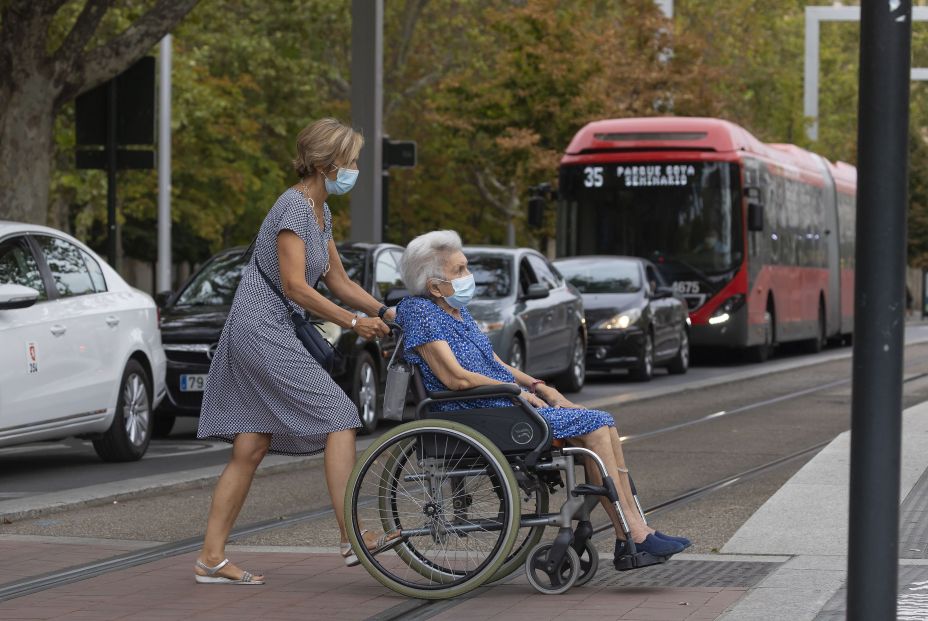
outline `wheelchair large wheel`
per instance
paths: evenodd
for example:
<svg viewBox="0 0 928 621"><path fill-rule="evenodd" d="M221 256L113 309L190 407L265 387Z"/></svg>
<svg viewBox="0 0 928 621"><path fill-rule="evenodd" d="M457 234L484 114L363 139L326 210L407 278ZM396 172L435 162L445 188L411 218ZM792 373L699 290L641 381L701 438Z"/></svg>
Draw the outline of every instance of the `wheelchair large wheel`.
<svg viewBox="0 0 928 621"><path fill-rule="evenodd" d="M507 577L517 570L523 567L530 550L540 542L544 535L546 526L535 526L520 529L519 535L516 542L507 558L495 575L491 578L491 582L499 581ZM547 487L541 485L538 489L534 490L527 496L521 496L522 518L536 517L549 512L549 496Z"/></svg>
<svg viewBox="0 0 928 621"><path fill-rule="evenodd" d="M459 596L479 586L495 575L508 556L518 536L520 504L517 482L504 456L485 436L464 425L442 420L421 420L399 426L384 435L363 453L349 479L345 510L349 539L363 566L382 584L403 595L426 599L441 599ZM362 542L361 529L379 527L387 531L401 533L402 541L390 551L373 556Z"/></svg>

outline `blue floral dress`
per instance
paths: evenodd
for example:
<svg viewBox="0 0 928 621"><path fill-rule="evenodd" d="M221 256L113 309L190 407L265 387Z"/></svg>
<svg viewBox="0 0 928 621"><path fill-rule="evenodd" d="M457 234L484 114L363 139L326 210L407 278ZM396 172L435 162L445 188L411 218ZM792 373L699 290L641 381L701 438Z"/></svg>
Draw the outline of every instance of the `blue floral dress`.
<svg viewBox="0 0 928 621"><path fill-rule="evenodd" d="M461 310L462 319L458 320L430 300L420 297L411 297L403 300L398 306L396 320L404 331L404 354L407 361L417 365L420 370L425 388L428 392L448 390L416 351L417 347L433 341L446 341L462 367L469 371L481 374L502 382L515 383L514 377L509 370L495 359L490 341L480 330L466 308ZM537 410L549 423L554 437L558 439L581 436L602 427L615 425L613 417L605 412L594 410L549 407ZM511 404L505 399L484 399L436 404L435 409L446 410L492 407L504 407Z"/></svg>

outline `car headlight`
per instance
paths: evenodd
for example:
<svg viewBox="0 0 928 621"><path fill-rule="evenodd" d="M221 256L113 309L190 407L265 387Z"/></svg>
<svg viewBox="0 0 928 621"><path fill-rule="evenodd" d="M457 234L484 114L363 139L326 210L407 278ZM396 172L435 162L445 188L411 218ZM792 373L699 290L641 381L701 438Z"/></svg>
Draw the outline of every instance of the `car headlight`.
<svg viewBox="0 0 928 621"><path fill-rule="evenodd" d="M476 320L476 323L481 332L485 333L494 332L502 329L505 323L501 321L492 321Z"/></svg>
<svg viewBox="0 0 928 621"><path fill-rule="evenodd" d="M642 308L633 308L617 314L605 320L598 322L593 329L606 330L623 330L628 328L640 319L642 312Z"/></svg>
<svg viewBox="0 0 928 621"><path fill-rule="evenodd" d="M322 336L331 345L335 347L343 332L341 326L331 322L324 322L319 325Z"/></svg>
<svg viewBox="0 0 928 621"><path fill-rule="evenodd" d="M744 305L745 297L742 293L730 297L718 307L708 319L709 325L719 325L725 323L730 320L732 315Z"/></svg>

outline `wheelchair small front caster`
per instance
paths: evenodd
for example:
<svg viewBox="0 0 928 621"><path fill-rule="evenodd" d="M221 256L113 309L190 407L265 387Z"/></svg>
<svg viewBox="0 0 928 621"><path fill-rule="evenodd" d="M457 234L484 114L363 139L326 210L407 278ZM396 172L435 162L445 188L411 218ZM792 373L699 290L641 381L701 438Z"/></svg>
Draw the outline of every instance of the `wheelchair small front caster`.
<svg viewBox="0 0 928 621"><path fill-rule="evenodd" d="M598 552L593 544L592 540L587 540L583 550L579 555L580 567L580 572L574 586L582 586L591 580L594 576L598 569L599 561L599 556Z"/></svg>
<svg viewBox="0 0 928 621"><path fill-rule="evenodd" d="M553 544L549 543L540 543L530 550L526 562L526 576L530 584L540 593L554 595L563 593L570 589L577 581L581 572L581 561L574 548L568 547L564 558L557 567L548 567L548 557Z"/></svg>

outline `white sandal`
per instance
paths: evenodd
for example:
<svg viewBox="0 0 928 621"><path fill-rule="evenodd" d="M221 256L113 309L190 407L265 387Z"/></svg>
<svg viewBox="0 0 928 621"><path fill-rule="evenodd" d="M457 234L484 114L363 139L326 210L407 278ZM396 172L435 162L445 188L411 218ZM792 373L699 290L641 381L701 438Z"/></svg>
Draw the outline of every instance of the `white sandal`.
<svg viewBox="0 0 928 621"><path fill-rule="evenodd" d="M206 576L195 573L195 579L197 583L204 584L221 584L244 585L261 585L265 584L265 580L256 580L253 574L247 571L243 572L242 578L237 580L230 578L214 575L230 562L228 557L214 567L210 567L199 560L196 560L196 566L206 572Z"/></svg>
<svg viewBox="0 0 928 621"><path fill-rule="evenodd" d="M389 533L385 532L380 535L375 542L374 547L367 548L372 557L384 551L391 549L400 543L403 539L399 532L392 531ZM352 548L350 543L345 542L340 544L340 552L345 562L346 566L351 567L359 565L360 561ZM363 535L369 531L366 529L360 532L362 542L363 540ZM396 535L391 538L390 536L395 534Z"/></svg>

